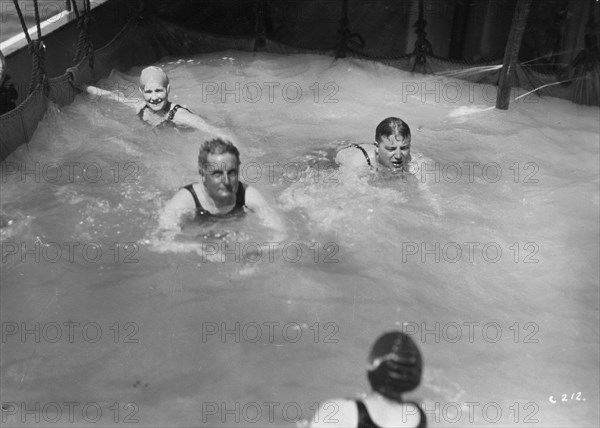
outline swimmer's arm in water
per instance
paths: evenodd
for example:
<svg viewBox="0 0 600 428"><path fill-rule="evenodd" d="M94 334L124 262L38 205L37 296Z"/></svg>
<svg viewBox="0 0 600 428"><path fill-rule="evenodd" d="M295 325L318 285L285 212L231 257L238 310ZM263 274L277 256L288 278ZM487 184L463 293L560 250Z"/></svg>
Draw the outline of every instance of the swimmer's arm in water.
<svg viewBox="0 0 600 428"><path fill-rule="evenodd" d="M279 215L268 203L259 191L253 187L248 186L246 189L245 198L245 204L248 209L258 215L264 225L272 229L276 234L276 240L283 239L286 233L284 223Z"/></svg>
<svg viewBox="0 0 600 428"><path fill-rule="evenodd" d="M159 216L159 226L160 230L179 232L181 231L182 220L186 217L194 217L196 209L194 201L190 196L190 192L184 189L180 189L171 200L166 203Z"/></svg>
<svg viewBox="0 0 600 428"><path fill-rule="evenodd" d="M142 107L144 104L140 99L134 96L129 97L125 94L120 91L112 91L99 88L92 85L82 84L77 87L87 94L87 99L94 101L99 99L103 99L120 102L131 106L137 110L141 109L140 108L140 104Z"/></svg>
<svg viewBox="0 0 600 428"><path fill-rule="evenodd" d="M209 124L202 118L200 116L185 109L178 109L173 118L173 123L176 125L181 125L197 129L201 131L219 138L230 141L235 144L238 142L236 137L229 132Z"/></svg>

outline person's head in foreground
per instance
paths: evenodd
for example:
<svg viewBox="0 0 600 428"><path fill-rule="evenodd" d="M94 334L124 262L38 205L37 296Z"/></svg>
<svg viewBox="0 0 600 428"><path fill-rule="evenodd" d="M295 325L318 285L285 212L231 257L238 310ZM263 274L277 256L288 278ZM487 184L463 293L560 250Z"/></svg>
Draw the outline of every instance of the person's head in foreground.
<svg viewBox="0 0 600 428"><path fill-rule="evenodd" d="M143 69L140 75L139 82L139 89L147 106L154 112L158 112L166 109L168 105L168 97L170 89L169 79L165 72L160 68L155 66L150 66Z"/></svg>
<svg viewBox="0 0 600 428"><path fill-rule="evenodd" d="M394 171L399 171L407 168L411 158L410 152L411 142L411 135L409 126L401 119L394 117L389 117L384 120L377 126L375 135L376 155L378 161L381 165Z"/></svg>
<svg viewBox="0 0 600 428"><path fill-rule="evenodd" d="M216 139L208 140L203 143L199 151L198 162L199 172L208 195L215 203L218 206L223 206L235 203L235 199L239 184L239 177L240 155L238 150L231 142L217 138Z"/></svg>
<svg viewBox="0 0 600 428"><path fill-rule="evenodd" d="M368 379L372 389L386 398L402 403L402 394L415 389L420 384L422 372L422 357L416 344L409 336L402 332L392 331L382 335L374 344L369 357Z"/></svg>
<svg viewBox="0 0 600 428"><path fill-rule="evenodd" d="M329 400L323 403L318 411L314 414L309 426L314 428L333 427L343 427L347 428L358 427L426 427L427 423L426 415L417 403L403 400L403 394L415 389L420 384L423 364L420 352L414 341L407 335L398 331L391 331L380 336L374 344L368 358L367 376L372 390L370 393L354 399L349 398ZM323 415L335 416L335 421L328 419ZM335 408L335 415L330 411Z"/></svg>

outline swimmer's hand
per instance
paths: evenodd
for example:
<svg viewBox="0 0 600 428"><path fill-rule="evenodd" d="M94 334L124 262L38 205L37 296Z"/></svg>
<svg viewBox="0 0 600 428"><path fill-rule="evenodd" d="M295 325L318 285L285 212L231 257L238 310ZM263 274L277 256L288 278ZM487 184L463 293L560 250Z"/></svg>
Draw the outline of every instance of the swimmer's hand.
<svg viewBox="0 0 600 428"><path fill-rule="evenodd" d="M84 84L80 84L78 88L85 94L87 99L91 101L95 101L99 99L106 99L119 102L127 102L127 97L122 92L118 91L112 91L103 89L90 85Z"/></svg>

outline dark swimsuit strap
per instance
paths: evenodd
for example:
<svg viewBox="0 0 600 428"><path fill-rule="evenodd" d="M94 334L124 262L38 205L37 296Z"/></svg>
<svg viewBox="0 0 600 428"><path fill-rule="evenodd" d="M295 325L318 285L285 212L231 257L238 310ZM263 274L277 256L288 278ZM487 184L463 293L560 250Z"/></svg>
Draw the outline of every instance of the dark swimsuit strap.
<svg viewBox="0 0 600 428"><path fill-rule="evenodd" d="M178 104L173 105L169 102L168 106L169 108L168 112L164 121L165 122L172 122L174 116L179 109L183 109L186 110L191 113L191 112L192 111L185 107ZM146 103L140 110L137 115L143 120L144 111L149 107Z"/></svg>
<svg viewBox="0 0 600 428"><path fill-rule="evenodd" d="M358 423L357 428L380 428L372 420L365 405L362 401L358 400L357 399L356 403L358 411Z"/></svg>
<svg viewBox="0 0 600 428"><path fill-rule="evenodd" d="M178 104L177 104L170 109L166 118L166 121L170 122L173 120L174 116L176 113L180 108L186 110L191 113L191 111L185 107L182 106Z"/></svg>
<svg viewBox="0 0 600 428"><path fill-rule="evenodd" d="M372 166L371 161L368 154L365 149L361 147L361 146L357 144L353 144L353 147L355 147L359 149L363 154L364 155L367 162L369 166Z"/></svg>
<svg viewBox="0 0 600 428"><path fill-rule="evenodd" d="M206 212L203 208L195 191L193 187L193 184L188 184L190 185L184 186L184 189L188 190L191 194L194 200L196 207L196 209L197 213L202 214Z"/></svg>
<svg viewBox="0 0 600 428"><path fill-rule="evenodd" d="M197 215L211 215L208 211L203 208L195 191L192 183L183 187L185 189L189 191L193 197L196 208ZM232 211L236 210L241 209L245 206L245 186L241 183L239 183L237 192L236 193L236 203Z"/></svg>
<svg viewBox="0 0 600 428"><path fill-rule="evenodd" d="M243 208L245 205L245 194L246 188L244 184L240 182L238 186L238 189L236 193L236 208Z"/></svg>
<svg viewBox="0 0 600 428"><path fill-rule="evenodd" d="M358 423L357 428L379 428L379 426L375 424L371 418L365 405L362 401L356 399L356 403L358 411ZM418 404L413 402L409 402L405 404L412 404L416 406L419 410L420 418L419 424L416 428L426 428L427 424L426 415Z"/></svg>
<svg viewBox="0 0 600 428"><path fill-rule="evenodd" d="M138 117L142 120L143 120L143 116L144 112L148 107L147 104L143 104L145 105L138 111Z"/></svg>

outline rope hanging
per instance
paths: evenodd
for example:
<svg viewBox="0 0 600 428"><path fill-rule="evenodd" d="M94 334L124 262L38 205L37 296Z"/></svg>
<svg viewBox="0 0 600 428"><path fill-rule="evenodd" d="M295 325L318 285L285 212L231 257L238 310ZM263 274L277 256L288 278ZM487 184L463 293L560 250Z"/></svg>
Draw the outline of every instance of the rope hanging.
<svg viewBox="0 0 600 428"><path fill-rule="evenodd" d="M39 14L38 0L34 0L34 7L36 23L38 39L41 40L42 36L41 29L40 15Z"/></svg>
<svg viewBox="0 0 600 428"><path fill-rule="evenodd" d="M76 16L77 20L81 19L80 18L80 14L77 5L76 0L68 0L69 2L69 6L68 10L71 10L71 2L72 4L72 8Z"/></svg>
<svg viewBox="0 0 600 428"><path fill-rule="evenodd" d="M593 6L595 5L591 1L588 21L585 28L584 41L584 47L572 61L569 66L576 70L576 74L583 74L587 72L592 72L597 67L600 62L600 52L597 35L600 25L595 23Z"/></svg>
<svg viewBox="0 0 600 428"><path fill-rule="evenodd" d="M28 30L21 10L17 1L18 0L13 0L22 28L23 31L28 42L29 43L31 43L31 38L28 32Z"/></svg>
<svg viewBox="0 0 600 428"><path fill-rule="evenodd" d="M13 0L14 5L20 20L23 31L28 42L28 50L32 60L32 68L30 84L28 89L28 93L31 94L38 84L42 84L45 91L47 87L47 78L45 70L45 46L42 39L40 16L38 4L38 0L34 0L34 6L38 40L32 40L30 36L21 10L17 0Z"/></svg>
<svg viewBox="0 0 600 428"><path fill-rule="evenodd" d="M32 73L28 92L32 93L38 84L42 84L45 88L47 84L47 77L45 71L45 46L42 40L34 40L29 44L28 49L32 59Z"/></svg>
<svg viewBox="0 0 600 428"><path fill-rule="evenodd" d="M266 36L265 11L265 7L264 0L254 0L254 9L256 22L255 25L255 38L254 51L258 51L266 46Z"/></svg>
<svg viewBox="0 0 600 428"><path fill-rule="evenodd" d="M365 45L364 39L362 37L359 33L352 33L348 28L348 0L342 0L342 17L339 22L340 24L340 29L338 30L339 38L339 42L336 51L335 58L345 58L349 49L350 51L349 44L359 49L364 49Z"/></svg>
<svg viewBox="0 0 600 428"><path fill-rule="evenodd" d="M424 18L423 13L423 0L419 0L419 17L414 26L416 28L415 33L417 34L417 38L413 52L415 59L412 70L414 72L417 65L425 68L427 60L427 55L433 55L433 51L431 43L426 38L427 34L425 31L425 27L427 26L427 22Z"/></svg>
<svg viewBox="0 0 600 428"><path fill-rule="evenodd" d="M77 18L77 25L79 29L79 32L74 62L79 62L83 57L88 56L90 68L93 68L94 60L94 52L91 40L91 25L92 21L90 4L89 0L84 0L83 4L84 8L83 12L80 14L78 10L76 0L72 0L73 8Z"/></svg>
<svg viewBox="0 0 600 428"><path fill-rule="evenodd" d="M559 78L564 78L568 75L572 75L574 80L573 97L574 101L580 104L592 105L596 105L600 104L600 44L597 36L600 25L595 23L594 14L594 2L590 0L589 9L589 17L585 28L584 41L584 47L561 73Z"/></svg>

